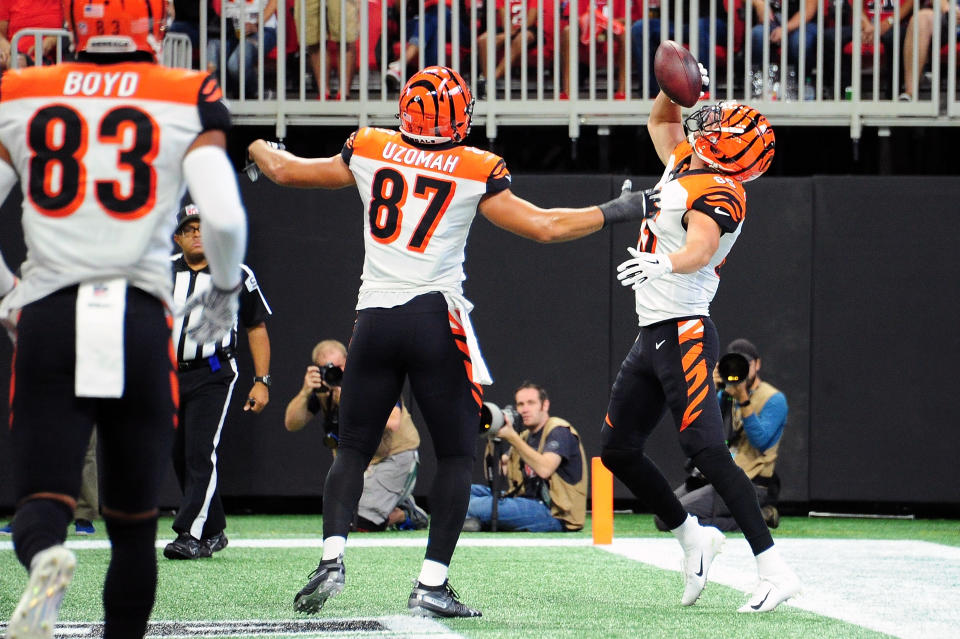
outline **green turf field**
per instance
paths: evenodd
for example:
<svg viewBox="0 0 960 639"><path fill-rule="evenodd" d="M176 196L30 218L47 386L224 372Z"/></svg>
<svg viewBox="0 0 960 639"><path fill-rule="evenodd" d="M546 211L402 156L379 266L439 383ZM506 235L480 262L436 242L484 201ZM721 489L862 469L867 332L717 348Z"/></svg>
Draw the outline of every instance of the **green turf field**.
<svg viewBox="0 0 960 639"><path fill-rule="evenodd" d="M589 545L556 547L478 547L465 542L489 539L508 544L529 540L574 540L590 537L588 532L570 534L464 533L464 544L457 550L451 570L451 581L466 603L483 611L482 619L442 621L451 632L466 637L777 637L871 637L884 635L838 619L787 606L767 615L741 615L735 611L745 600L744 592L712 582L696 606L683 609L678 603L683 584L680 573L633 561ZM211 560L172 563L159 555L159 587L153 620L183 620L293 619L292 598L320 557L319 548L242 547L240 541ZM332 619L380 617L405 613L407 596L422 560L423 547L350 547L347 554L347 585L342 595L329 601L319 617ZM957 521L828 520L786 517L775 532L778 538L919 540L960 547ZM101 621L100 589L110 550L77 548L78 570L61 612L62 621ZM319 516L232 516L227 531L232 540L319 539ZM0 550L0 620L8 620L27 578L10 549ZM615 537L670 537L656 532L648 515L616 515ZM414 543L425 538L425 532L390 532L350 536L365 543ZM160 522L160 542L172 537L169 518ZM82 539L105 540L101 525L96 536Z"/></svg>

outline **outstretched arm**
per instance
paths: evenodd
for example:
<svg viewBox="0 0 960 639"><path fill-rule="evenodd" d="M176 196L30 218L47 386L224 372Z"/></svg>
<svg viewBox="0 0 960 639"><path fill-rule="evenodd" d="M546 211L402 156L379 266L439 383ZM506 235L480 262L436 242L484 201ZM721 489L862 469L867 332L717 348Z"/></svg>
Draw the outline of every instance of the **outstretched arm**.
<svg viewBox="0 0 960 639"><path fill-rule="evenodd" d="M559 208L543 209L513 194L508 188L481 200L479 207L480 213L497 226L528 239L544 243L562 242L580 238L600 230L604 225L604 218L598 205L585 208Z"/></svg>
<svg viewBox="0 0 960 639"><path fill-rule="evenodd" d="M354 176L340 154L326 158L302 158L280 149L275 148L260 138L247 147L250 157L262 172L272 181L280 185L304 188L314 188L337 189L347 187L355 184Z"/></svg>

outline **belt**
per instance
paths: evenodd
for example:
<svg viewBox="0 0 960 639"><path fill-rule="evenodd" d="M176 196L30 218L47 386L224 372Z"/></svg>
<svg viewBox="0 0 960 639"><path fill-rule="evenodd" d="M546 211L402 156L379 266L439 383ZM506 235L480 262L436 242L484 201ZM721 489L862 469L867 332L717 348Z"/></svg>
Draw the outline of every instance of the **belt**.
<svg viewBox="0 0 960 639"><path fill-rule="evenodd" d="M196 370L204 368L210 368L209 358L205 358L203 359L199 359L187 361L182 361L178 363L178 370L181 372ZM223 365L233 359L233 355L218 354L216 357Z"/></svg>

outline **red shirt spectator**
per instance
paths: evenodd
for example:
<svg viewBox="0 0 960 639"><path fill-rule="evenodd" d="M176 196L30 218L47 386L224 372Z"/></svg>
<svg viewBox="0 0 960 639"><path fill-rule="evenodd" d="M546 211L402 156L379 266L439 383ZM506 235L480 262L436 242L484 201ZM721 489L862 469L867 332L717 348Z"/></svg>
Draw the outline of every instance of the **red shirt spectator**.
<svg viewBox="0 0 960 639"><path fill-rule="evenodd" d="M14 36L19 30L34 28L63 28L64 24L63 8L60 0L0 0L0 35L5 36L8 41L12 42ZM33 56L34 37L24 37L20 39L18 48L19 52ZM6 22L6 28L5 33L1 27Z"/></svg>

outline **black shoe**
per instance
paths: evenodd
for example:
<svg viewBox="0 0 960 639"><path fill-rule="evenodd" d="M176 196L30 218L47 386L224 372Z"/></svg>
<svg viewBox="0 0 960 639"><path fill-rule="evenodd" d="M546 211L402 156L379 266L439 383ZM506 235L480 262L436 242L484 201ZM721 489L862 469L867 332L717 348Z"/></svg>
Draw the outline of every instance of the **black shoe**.
<svg viewBox="0 0 960 639"><path fill-rule="evenodd" d="M483 530L482 524L479 518L467 516L462 526L462 532L479 532Z"/></svg>
<svg viewBox="0 0 960 639"><path fill-rule="evenodd" d="M407 497L397 505L405 514L407 518L403 524L407 524L408 528L400 528L405 529L421 530L429 527L429 518L426 512L418 506L412 496Z"/></svg>
<svg viewBox="0 0 960 639"><path fill-rule="evenodd" d="M341 556L333 560L321 561L318 566L309 576L309 582L296 594L294 602L294 611L313 615L318 612L329 598L336 596L343 590L345 581L345 569Z"/></svg>
<svg viewBox="0 0 960 639"><path fill-rule="evenodd" d="M766 505L761 510L765 522L771 530L778 527L780 518L778 509L772 505Z"/></svg>
<svg viewBox="0 0 960 639"><path fill-rule="evenodd" d="M209 548L212 554L225 548L228 544L228 538L222 530L221 532L211 537L204 538L200 541Z"/></svg>
<svg viewBox="0 0 960 639"><path fill-rule="evenodd" d="M478 617L483 616L481 612L468 607L459 601L459 596L446 580L441 586L425 586L417 582L408 600L408 608L413 614L423 616L450 617Z"/></svg>
<svg viewBox="0 0 960 639"><path fill-rule="evenodd" d="M163 552L164 556L168 559L178 560L181 559L191 559L208 558L212 556L212 551L206 544L193 537L189 533L183 532L178 535L176 540L166 545Z"/></svg>

